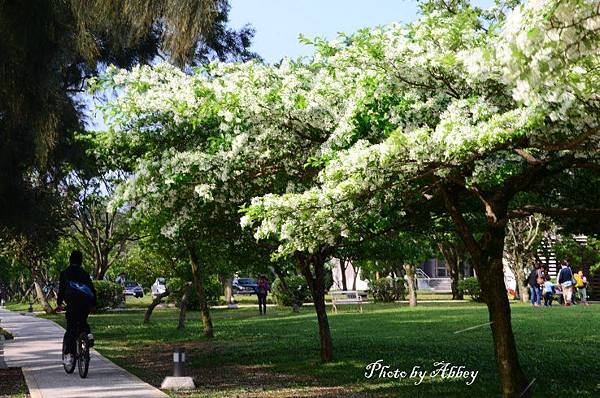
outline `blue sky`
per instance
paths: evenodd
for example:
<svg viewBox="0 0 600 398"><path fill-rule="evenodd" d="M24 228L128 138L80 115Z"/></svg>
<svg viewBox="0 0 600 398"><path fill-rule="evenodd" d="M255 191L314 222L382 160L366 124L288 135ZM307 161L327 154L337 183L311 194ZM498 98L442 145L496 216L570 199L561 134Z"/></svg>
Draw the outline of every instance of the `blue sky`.
<svg viewBox="0 0 600 398"><path fill-rule="evenodd" d="M395 21L408 22L416 19L418 8L414 0L241 0L231 0L230 22L232 26L238 28L248 22L257 30L252 48L268 62L276 62L285 56L297 56L310 54L310 46L298 44L298 35L302 33L309 37L320 36L332 39L340 32L350 33L363 27L387 24Z"/></svg>
<svg viewBox="0 0 600 398"><path fill-rule="evenodd" d="M364 27L371 27L396 22L409 22L416 19L418 10L416 0L255 0L231 0L230 23L232 27L238 28L249 22L256 30L252 49L270 63L276 62L285 56L293 57L310 54L310 47L298 43L298 35L302 33L309 37L320 36L330 39L335 38L338 32L350 33ZM486 6L492 5L492 0L476 0L474 4Z"/></svg>

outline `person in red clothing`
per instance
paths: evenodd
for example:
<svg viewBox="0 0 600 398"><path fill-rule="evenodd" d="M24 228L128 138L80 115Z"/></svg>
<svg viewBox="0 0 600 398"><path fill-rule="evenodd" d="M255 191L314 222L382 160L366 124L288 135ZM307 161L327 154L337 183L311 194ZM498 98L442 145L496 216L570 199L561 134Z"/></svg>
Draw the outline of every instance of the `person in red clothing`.
<svg viewBox="0 0 600 398"><path fill-rule="evenodd" d="M257 293L259 305L259 311L261 315L266 313L266 301L269 290L270 292L270 287L269 283L267 279L264 275L261 275L258 280Z"/></svg>

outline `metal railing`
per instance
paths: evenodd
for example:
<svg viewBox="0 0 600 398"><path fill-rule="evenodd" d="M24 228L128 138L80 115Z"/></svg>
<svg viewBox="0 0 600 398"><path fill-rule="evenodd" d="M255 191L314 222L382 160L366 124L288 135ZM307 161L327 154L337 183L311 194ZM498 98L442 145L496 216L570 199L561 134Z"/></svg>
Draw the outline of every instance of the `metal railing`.
<svg viewBox="0 0 600 398"><path fill-rule="evenodd" d="M419 290L427 290L438 293L448 293L452 291L451 286L451 278L431 278L417 278L417 285Z"/></svg>
<svg viewBox="0 0 600 398"><path fill-rule="evenodd" d="M415 274L418 280L420 278L427 279L432 279L420 268L416 268Z"/></svg>

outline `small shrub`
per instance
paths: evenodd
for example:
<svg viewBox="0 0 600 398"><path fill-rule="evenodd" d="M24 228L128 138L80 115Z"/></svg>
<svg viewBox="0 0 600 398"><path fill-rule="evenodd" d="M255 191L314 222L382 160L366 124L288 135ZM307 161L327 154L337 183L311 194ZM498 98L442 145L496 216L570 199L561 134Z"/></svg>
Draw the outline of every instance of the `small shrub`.
<svg viewBox="0 0 600 398"><path fill-rule="evenodd" d="M96 291L97 301L97 309L100 310L106 309L115 308L119 305L124 301L124 294L123 287L119 284L113 282L101 280L94 280L93 284Z"/></svg>
<svg viewBox="0 0 600 398"><path fill-rule="evenodd" d="M272 293L276 303L281 306L292 306L295 304L300 306L303 302L312 300L311 294L306 281L304 277L293 275L285 278L289 291L285 290L282 285L281 281L278 277L274 282L271 288L272 289Z"/></svg>
<svg viewBox="0 0 600 398"><path fill-rule="evenodd" d="M476 277L472 277L459 281L458 286L459 291L465 294L470 295L472 300L478 302L483 302L483 299L479 282Z"/></svg>
<svg viewBox="0 0 600 398"><path fill-rule="evenodd" d="M174 303L178 306L180 305L182 297L185 292L184 285L188 282L183 279L174 277L167 280L167 288L169 289L170 293L167 298L167 302ZM204 281L204 286L206 298L208 305L215 305L219 304L219 300L222 293L222 286L216 277L211 277ZM200 303L197 292L197 291L193 285L188 298L187 309L190 310L200 310Z"/></svg>
<svg viewBox="0 0 600 398"><path fill-rule="evenodd" d="M389 278L382 278L380 279L369 282L370 292L375 302L392 302L405 299L406 295L406 286L404 278L397 278L393 279Z"/></svg>

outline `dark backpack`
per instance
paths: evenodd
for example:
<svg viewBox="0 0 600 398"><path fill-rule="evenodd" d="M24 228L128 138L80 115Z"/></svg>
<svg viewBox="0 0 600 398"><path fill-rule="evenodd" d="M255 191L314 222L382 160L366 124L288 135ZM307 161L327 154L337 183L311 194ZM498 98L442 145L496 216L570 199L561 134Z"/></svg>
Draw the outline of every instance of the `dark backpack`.
<svg viewBox="0 0 600 398"><path fill-rule="evenodd" d="M75 281L67 281L66 287L65 298L70 302L81 302L91 304L94 298L94 294L89 286L83 283Z"/></svg>

